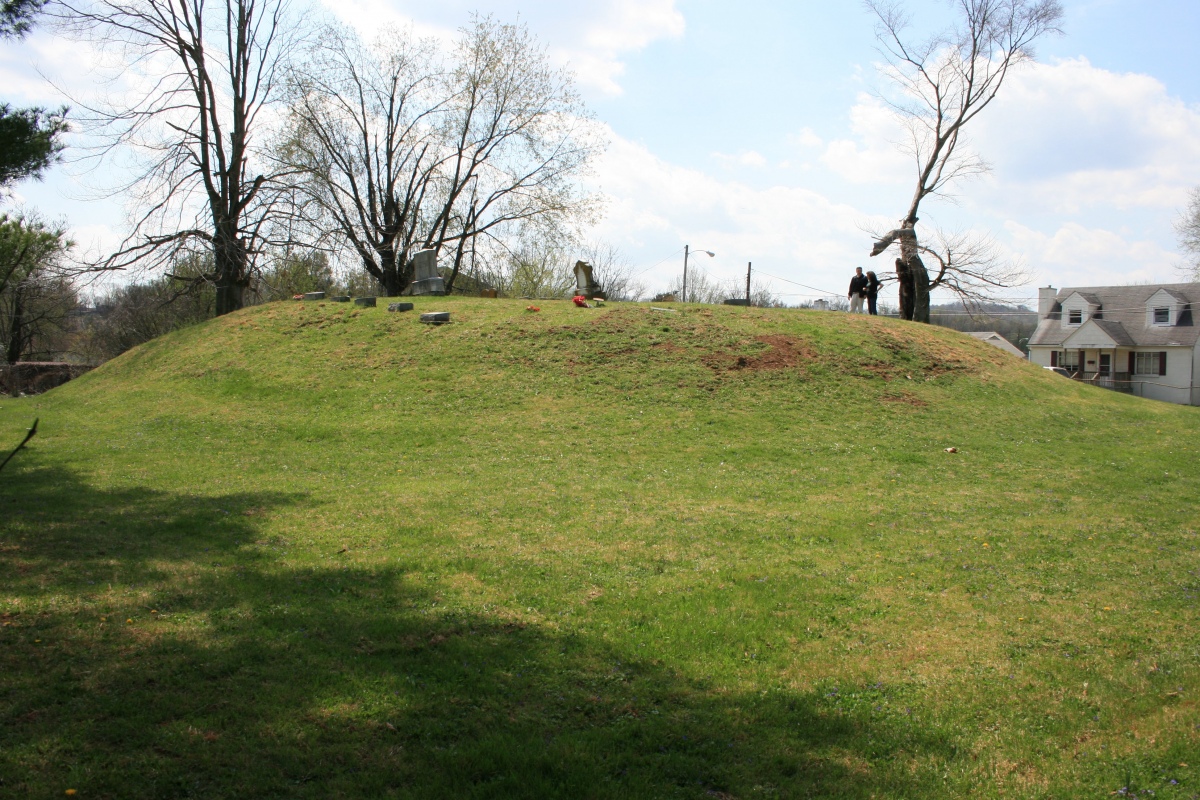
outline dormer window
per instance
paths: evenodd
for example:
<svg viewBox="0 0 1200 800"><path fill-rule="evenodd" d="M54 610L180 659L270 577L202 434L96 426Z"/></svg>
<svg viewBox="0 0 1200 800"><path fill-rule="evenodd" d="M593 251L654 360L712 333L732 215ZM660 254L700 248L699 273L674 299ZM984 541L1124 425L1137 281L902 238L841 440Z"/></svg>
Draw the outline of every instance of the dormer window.
<svg viewBox="0 0 1200 800"><path fill-rule="evenodd" d="M1068 323L1072 325L1077 325L1082 324L1083 318L1082 320L1083 314L1082 310L1077 309L1068 311Z"/></svg>
<svg viewBox="0 0 1200 800"><path fill-rule="evenodd" d="M1170 307L1158 307L1153 309L1153 322L1157 325L1168 325L1170 322Z"/></svg>

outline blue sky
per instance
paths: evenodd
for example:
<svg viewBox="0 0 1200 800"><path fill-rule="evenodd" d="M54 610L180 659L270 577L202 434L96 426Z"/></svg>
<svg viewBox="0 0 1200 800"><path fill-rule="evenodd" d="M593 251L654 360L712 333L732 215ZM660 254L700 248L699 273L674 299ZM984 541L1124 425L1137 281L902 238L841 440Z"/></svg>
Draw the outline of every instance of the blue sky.
<svg viewBox="0 0 1200 800"><path fill-rule="evenodd" d="M597 0L584 4L531 0L417 2L413 0L341 0L327 4L331 13L367 31L386 21L412 22L422 32L448 37L475 10L527 23L558 62L571 65L590 108L607 127L611 144L593 180L608 197L606 218L590 234L618 246L642 270L649 289L663 288L681 269L684 243L719 253L702 265L717 279L743 275L748 260L765 273L841 294L854 265L884 267L867 258L870 242L862 227L886 225L902 213L912 190L912 166L894 145L902 133L871 93L880 86L871 16L856 2L805 0ZM1041 42L1038 63L1018 73L972 133L971 143L994 167L990 175L958 186L959 202L927 206L922 221L990 233L1011 257L1024 261L1033 276L1029 284L1004 293L1012 298L1035 297L1035 287L1177 280L1180 260L1172 227L1190 187L1200 185L1200 51L1193 42L1200 31L1200 3L1189 0L1065 0L1065 35ZM11 103L55 102L55 95L36 73L84 75L87 55L43 32L0 53L0 68ZM18 186L19 199L75 224L80 242L110 242L121 226L119 203L87 201L75 178L61 171L42 184ZM910 4L919 26L938 27L949 19L945 0L919 0ZM772 287L798 301L811 292L777 280Z"/></svg>

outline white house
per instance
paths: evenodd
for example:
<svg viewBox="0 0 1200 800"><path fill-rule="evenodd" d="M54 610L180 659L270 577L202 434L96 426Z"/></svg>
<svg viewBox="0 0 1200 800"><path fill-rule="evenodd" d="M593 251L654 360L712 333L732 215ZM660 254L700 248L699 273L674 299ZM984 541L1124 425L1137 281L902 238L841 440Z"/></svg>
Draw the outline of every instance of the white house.
<svg viewBox="0 0 1200 800"><path fill-rule="evenodd" d="M992 331L982 332L973 332L966 332L971 336L1006 352L1018 358L1025 359L1027 355L1012 344L997 332Z"/></svg>
<svg viewBox="0 0 1200 800"><path fill-rule="evenodd" d="M1039 324L1029 343L1030 361L1040 365L1066 368L1075 378L1140 396L1181 404L1200 405L1200 329L1193 320L1193 303L1200 302L1200 283L1055 289L1051 287L1039 289Z"/></svg>

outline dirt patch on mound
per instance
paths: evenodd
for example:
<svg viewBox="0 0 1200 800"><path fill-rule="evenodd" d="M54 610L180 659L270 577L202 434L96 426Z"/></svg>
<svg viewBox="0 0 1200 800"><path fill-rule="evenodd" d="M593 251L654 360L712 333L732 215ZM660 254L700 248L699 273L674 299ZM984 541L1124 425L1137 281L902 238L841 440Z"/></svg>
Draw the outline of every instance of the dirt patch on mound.
<svg viewBox="0 0 1200 800"><path fill-rule="evenodd" d="M767 346L766 350L757 354L741 355L729 352L711 352L702 359L705 364L715 371L748 370L752 371L798 369L818 358L815 352L801 337L779 334L754 336L754 341Z"/></svg>
<svg viewBox="0 0 1200 800"><path fill-rule="evenodd" d="M881 402L907 405L916 408L924 408L928 407L928 403L920 398L910 393L905 392L897 395L885 395L880 398Z"/></svg>
<svg viewBox="0 0 1200 800"><path fill-rule="evenodd" d="M975 372L987 361L976 354L932 336L918 336L906 331L876 329L872 331L874 342L891 356L884 361L860 365L868 371L885 378L893 378L901 374L919 374L925 378L938 377L949 374L963 374Z"/></svg>

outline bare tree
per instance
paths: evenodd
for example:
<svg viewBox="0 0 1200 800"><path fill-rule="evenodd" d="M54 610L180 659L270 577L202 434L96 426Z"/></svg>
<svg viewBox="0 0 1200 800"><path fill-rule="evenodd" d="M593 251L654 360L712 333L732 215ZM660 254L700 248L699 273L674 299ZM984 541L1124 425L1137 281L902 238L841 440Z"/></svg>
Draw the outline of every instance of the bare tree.
<svg viewBox="0 0 1200 800"><path fill-rule="evenodd" d="M966 300L987 298L991 289L1010 285L1018 271L998 258L998 250L986 240L972 240L962 235L943 237L937 248L921 242L916 230L921 204L928 197L944 196L955 181L986 172L989 166L964 143L964 129L995 99L1010 70L1034 59L1032 43L1046 35L1059 32L1062 10L1059 0L953 0L957 24L923 40L909 37L910 18L901 3L888 0L866 0L866 5L878 18L876 35L888 65L886 74L899 91L899 98L889 102L908 128L909 150L917 165L916 187L908 209L897 228L879 237L870 254L876 256L898 243L900 252L895 264L900 287L901 317L929 322L929 291L942 285ZM920 254L932 255L940 265L932 281Z"/></svg>
<svg viewBox="0 0 1200 800"><path fill-rule="evenodd" d="M412 281L410 258L419 249L436 249L447 264L449 290L465 265L478 256L481 240L520 236L531 226L568 226L594 210L596 200L579 189L578 181L600 149L593 125L573 87L570 74L550 67L546 56L524 27L499 24L489 17L475 17L450 54L439 53L433 43L414 40L410 31L392 29L367 48L348 30L329 30L291 77L292 100L288 132L278 151L281 162L303 173L315 212L310 221L346 242L388 296L400 294Z"/></svg>
<svg viewBox="0 0 1200 800"><path fill-rule="evenodd" d="M124 80L136 87L123 98L99 103L76 102L85 109L80 124L91 137L98 158L129 157L134 177L119 189L132 199L130 232L118 250L96 265L100 269L163 268L191 252L211 252L213 269L202 278L215 286L217 316L241 308L257 259L275 232L287 183L280 171L261 171L260 147L267 122L265 112L277 100L284 54L295 45L296 31L285 0L63 0L50 11L75 35L101 48L113 59Z"/></svg>
<svg viewBox="0 0 1200 800"><path fill-rule="evenodd" d="M1176 228L1181 248L1189 255L1189 261L1184 268L1186 274L1192 281L1200 281L1200 187L1196 187L1191 191L1187 207L1176 222Z"/></svg>

